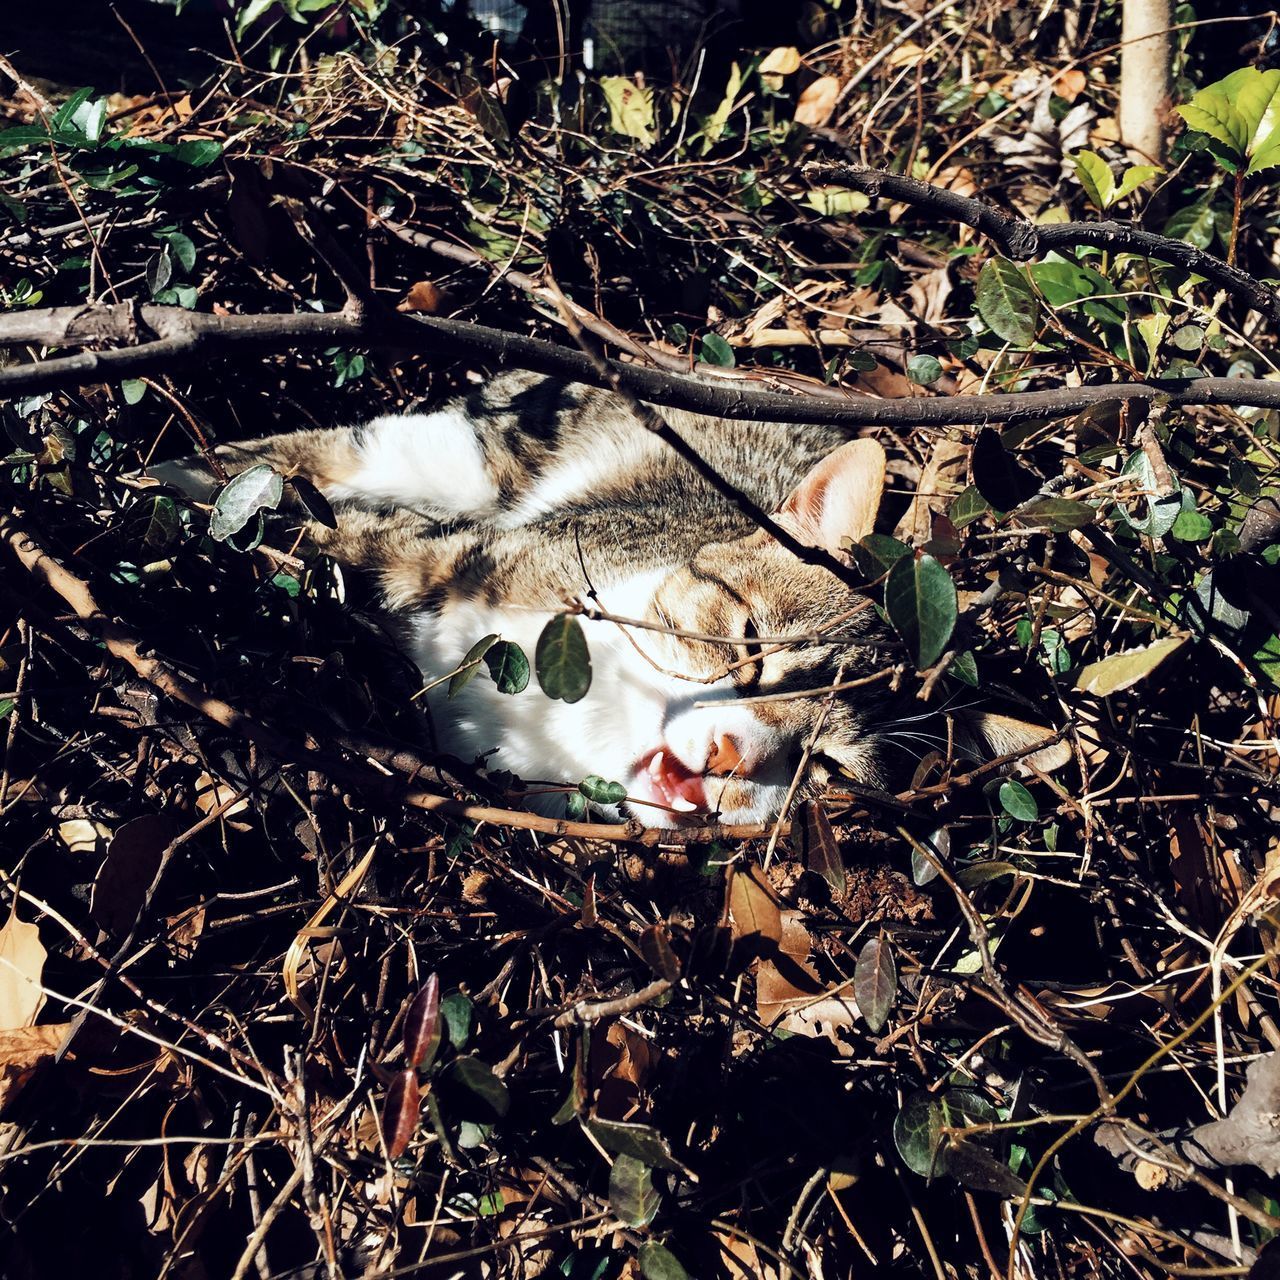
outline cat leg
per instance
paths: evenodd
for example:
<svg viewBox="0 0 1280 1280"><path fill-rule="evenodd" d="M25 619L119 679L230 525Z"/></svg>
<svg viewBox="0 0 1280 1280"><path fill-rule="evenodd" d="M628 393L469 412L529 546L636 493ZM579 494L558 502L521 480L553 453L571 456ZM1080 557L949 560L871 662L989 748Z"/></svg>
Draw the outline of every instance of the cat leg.
<svg viewBox="0 0 1280 1280"><path fill-rule="evenodd" d="M427 414L385 415L356 428L301 431L220 446L213 452L222 470L230 477L258 463L266 463L286 477L300 475L312 481L332 501L376 509L405 508L442 523L485 518L498 510L502 495L495 473L503 461L491 458L479 433L459 403ZM151 466L148 475L206 502L221 480L203 459L196 457Z"/></svg>

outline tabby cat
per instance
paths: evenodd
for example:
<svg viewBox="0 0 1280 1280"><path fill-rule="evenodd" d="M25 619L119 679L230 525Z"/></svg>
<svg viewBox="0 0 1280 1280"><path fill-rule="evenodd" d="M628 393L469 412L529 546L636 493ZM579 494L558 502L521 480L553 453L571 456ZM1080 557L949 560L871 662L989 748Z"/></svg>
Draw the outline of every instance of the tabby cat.
<svg viewBox="0 0 1280 1280"><path fill-rule="evenodd" d="M312 481L334 506L338 529L309 525L311 539L340 562L377 572L384 605L400 622L406 648L429 684L456 669L476 640L494 633L532 657L544 625L569 607L588 606L581 618L593 667L590 688L578 702L552 701L534 685L511 696L482 674L449 699L447 679L426 694L439 749L532 780L573 785L591 774L626 786L622 809L647 825L665 827L688 821L759 823L777 815L804 764L798 795L811 794L833 777L885 787L924 752L958 737L917 702L898 706L888 680L855 683L902 660L895 639L870 602L826 569L804 563L707 484L614 393L519 372L502 376L432 412L380 417L353 429L307 430L218 448L228 474L259 462ZM834 427L734 422L665 409L660 414L707 462L801 541L836 554L872 530L880 503L886 455L871 438L847 442ZM961 743L985 735L997 752L1016 749L1046 732L999 716L960 732ZM152 475L202 498L212 493L212 475L198 460L154 467Z"/></svg>

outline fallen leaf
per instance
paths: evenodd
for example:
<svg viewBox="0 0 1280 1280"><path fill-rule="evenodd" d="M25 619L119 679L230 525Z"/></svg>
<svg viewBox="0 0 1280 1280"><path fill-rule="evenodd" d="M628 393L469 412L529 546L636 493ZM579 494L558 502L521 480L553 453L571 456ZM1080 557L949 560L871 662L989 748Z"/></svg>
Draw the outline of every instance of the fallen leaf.
<svg viewBox="0 0 1280 1280"><path fill-rule="evenodd" d="M72 1023L60 1023L23 1027L0 1031L0 1114L30 1079L41 1063L53 1057L61 1045Z"/></svg>
<svg viewBox="0 0 1280 1280"><path fill-rule="evenodd" d="M822 76L809 85L800 95L794 115L795 122L810 128L819 128L825 126L832 116L838 99L840 86L838 79L833 76Z"/></svg>
<svg viewBox="0 0 1280 1280"><path fill-rule="evenodd" d="M15 903L8 920L0 930L0 1030L10 1030L28 1027L33 1024L45 999L40 984L47 952L40 940L38 926L18 920Z"/></svg>
<svg viewBox="0 0 1280 1280"><path fill-rule="evenodd" d="M124 934L133 928L147 892L155 876L165 849L175 833L169 818L161 815L143 815L122 825L111 840L106 857L95 878L90 905L90 915L106 932Z"/></svg>
<svg viewBox="0 0 1280 1280"><path fill-rule="evenodd" d="M778 943L782 936L782 924L779 910L773 899L772 890L766 886L757 867L734 869L729 890L734 939L757 935Z"/></svg>
<svg viewBox="0 0 1280 1280"><path fill-rule="evenodd" d="M1140 649L1126 651L1087 665L1080 672L1075 685L1080 691L1104 697L1129 688L1143 679L1186 642L1187 636L1177 637L1166 637Z"/></svg>

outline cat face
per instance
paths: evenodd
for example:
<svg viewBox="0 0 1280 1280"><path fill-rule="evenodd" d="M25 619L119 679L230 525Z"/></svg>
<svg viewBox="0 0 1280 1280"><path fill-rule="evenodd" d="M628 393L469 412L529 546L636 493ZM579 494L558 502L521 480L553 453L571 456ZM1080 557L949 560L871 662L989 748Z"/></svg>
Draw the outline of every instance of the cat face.
<svg viewBox="0 0 1280 1280"><path fill-rule="evenodd" d="M466 755L488 752L490 764L531 780L570 781L594 774L624 783L629 813L651 826L670 826L693 818L737 824L767 821L782 810L791 787L808 794L838 772L870 786L885 782L886 680L834 690L890 669L901 656L868 597L854 592L826 568L806 564L762 529L742 539L705 545L686 563L616 584L600 593L605 612L645 623L636 628L605 619L583 620L593 667L592 689L578 704L551 703L534 692L506 699L485 682L473 681L436 719L451 749ZM801 541L840 555L841 540L865 536L874 523L883 481L884 453L868 439L844 445L811 472L774 517ZM442 669L479 634L497 632L530 650L546 617L484 607L469 601L423 623L414 653L424 671Z"/></svg>

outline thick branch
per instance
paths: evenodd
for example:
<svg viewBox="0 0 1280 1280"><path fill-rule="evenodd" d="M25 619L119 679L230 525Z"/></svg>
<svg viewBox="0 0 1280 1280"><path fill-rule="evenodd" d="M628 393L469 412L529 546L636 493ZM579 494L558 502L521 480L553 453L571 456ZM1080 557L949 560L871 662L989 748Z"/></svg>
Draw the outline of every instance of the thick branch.
<svg viewBox="0 0 1280 1280"><path fill-rule="evenodd" d="M903 202L972 227L986 235L1008 257L1019 262L1041 257L1053 250L1085 246L1138 254L1171 263L1203 277L1247 303L1249 307L1275 321L1280 320L1280 296L1250 275L1182 241L1111 221L1036 225L1023 218L1002 213L984 202L905 176L855 165L816 163L805 166L805 174L823 181L836 181L866 193Z"/></svg>
<svg viewBox="0 0 1280 1280"><path fill-rule="evenodd" d="M0 346L35 344L58 347L113 341L132 345L0 367L0 397L140 376L200 357L244 351L260 353L344 345L438 353L445 356L478 358L494 365L527 369L597 386L609 386L585 355L541 339L444 318L390 314L358 316L340 312L221 316L156 305L113 304L28 310L0 315ZM1156 380L1004 394L882 400L850 397L847 401L754 389L750 375L687 375L611 361L621 384L650 403L736 419L834 425L853 431L866 426L919 427L1005 423L1072 414L1107 401L1137 399L1179 406L1211 405L1280 408L1280 384L1257 379Z"/></svg>

